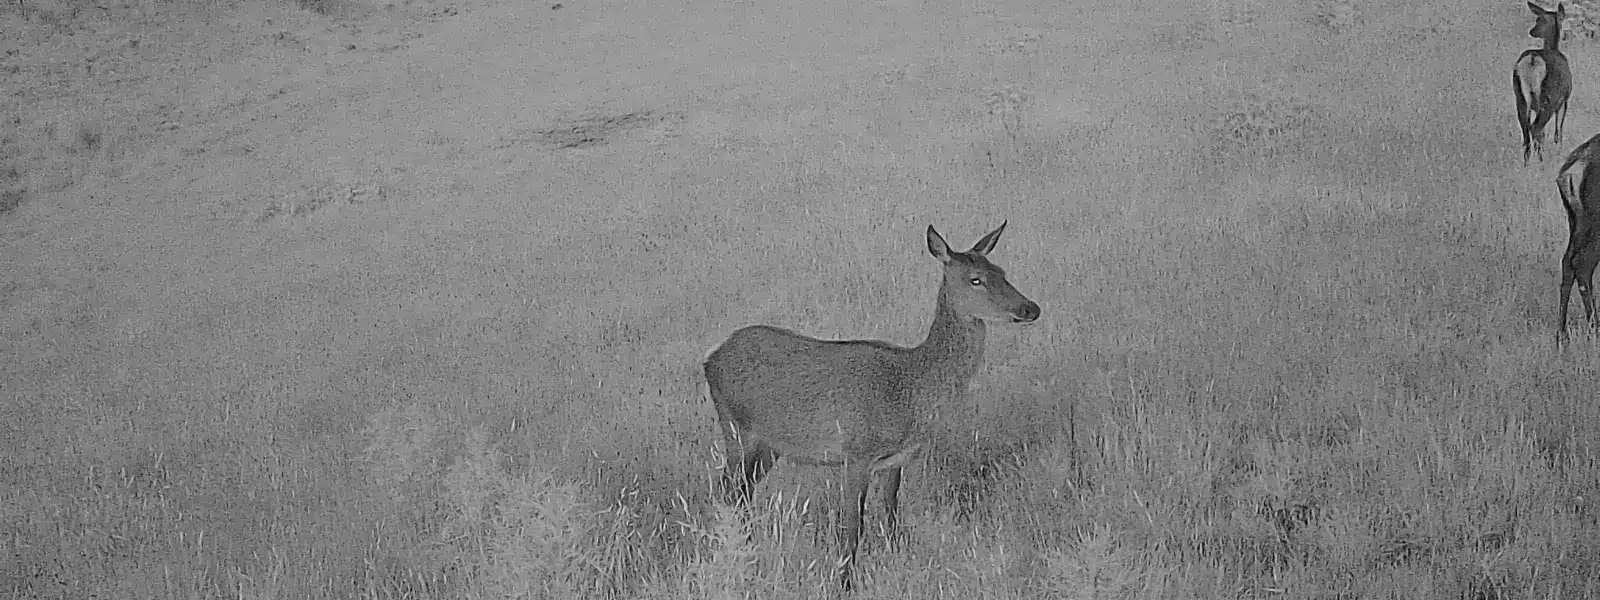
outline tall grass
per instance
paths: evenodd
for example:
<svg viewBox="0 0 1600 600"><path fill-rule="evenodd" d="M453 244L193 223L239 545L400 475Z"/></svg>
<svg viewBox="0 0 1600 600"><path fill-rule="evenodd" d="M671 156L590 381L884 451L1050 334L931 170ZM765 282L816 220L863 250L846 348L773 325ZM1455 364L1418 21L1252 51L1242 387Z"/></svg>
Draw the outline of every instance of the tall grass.
<svg viewBox="0 0 1600 600"><path fill-rule="evenodd" d="M456 206L430 198L371 224L283 233L278 272L200 298L228 308L154 345L83 304L7 325L12 354L31 357L15 421L34 415L50 447L13 446L1 524L15 556L0 572L6 593L30 597L471 598L813 598L830 596L837 472L783 463L746 510L716 504L708 492L720 460L698 366L705 352L738 326L763 321L817 335L916 343L927 326L937 272L919 237L930 220L956 242L1012 220L994 259L1045 312L1036 326L991 328L987 365L966 403L943 407L924 456L905 480L900 538L879 536L874 501L858 566L860 598L1589 597L1600 591L1595 336L1579 334L1564 352L1552 346L1556 255L1564 231L1547 176L1519 168L1503 76L1511 57L1476 42L1516 37L1524 10L1423 6L1400 16L1371 1L1278 6L1238 1L1205 6L1147 5L1113 15L1086 5L886 6L896 20L834 12L860 3L775 5L736 24L754 32L826 24L764 45L711 35L690 46L743 83L707 97L696 82L655 88L685 116L650 134L543 154L534 170L505 173L511 154L457 158L500 179L467 185ZM677 48L656 14L632 4L607 17L634 42ZM815 42L881 53L870 69L847 52L803 76L780 68ZM332 236L345 261L314 262L318 234Z"/></svg>

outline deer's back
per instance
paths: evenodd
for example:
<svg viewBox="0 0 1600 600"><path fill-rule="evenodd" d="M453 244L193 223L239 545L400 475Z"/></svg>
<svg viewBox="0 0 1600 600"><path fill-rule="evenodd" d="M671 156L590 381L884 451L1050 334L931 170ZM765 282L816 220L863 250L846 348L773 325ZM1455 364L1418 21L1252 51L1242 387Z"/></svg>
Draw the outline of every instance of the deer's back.
<svg viewBox="0 0 1600 600"><path fill-rule="evenodd" d="M1546 63L1546 92L1560 98L1565 99L1571 90L1571 72L1567 57L1559 51L1543 51L1541 54Z"/></svg>
<svg viewBox="0 0 1600 600"><path fill-rule="evenodd" d="M1518 72L1531 71L1542 74L1542 80L1538 82L1541 95L1551 100L1564 99L1571 93L1571 75L1568 59L1558 50L1535 49L1525 50L1519 57L1515 67Z"/></svg>

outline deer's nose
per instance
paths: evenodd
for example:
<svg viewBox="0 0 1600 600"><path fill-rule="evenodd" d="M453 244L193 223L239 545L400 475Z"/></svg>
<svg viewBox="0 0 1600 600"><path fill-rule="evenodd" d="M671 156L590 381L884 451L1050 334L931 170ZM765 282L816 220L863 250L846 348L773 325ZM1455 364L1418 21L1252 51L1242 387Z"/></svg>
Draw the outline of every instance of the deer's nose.
<svg viewBox="0 0 1600 600"><path fill-rule="evenodd" d="M1024 304L1018 312L1014 313L1013 320L1016 322L1031 322L1036 320L1041 314L1041 309L1036 303L1029 301Z"/></svg>

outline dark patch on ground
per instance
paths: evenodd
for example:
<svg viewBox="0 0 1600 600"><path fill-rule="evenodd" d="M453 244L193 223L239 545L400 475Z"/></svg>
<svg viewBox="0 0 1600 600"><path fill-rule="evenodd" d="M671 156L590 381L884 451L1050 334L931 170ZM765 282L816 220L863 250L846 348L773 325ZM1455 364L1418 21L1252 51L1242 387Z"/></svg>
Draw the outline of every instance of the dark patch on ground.
<svg viewBox="0 0 1600 600"><path fill-rule="evenodd" d="M20 206L25 199L26 191L22 185L20 173L15 167L7 166L0 166L0 215L8 213Z"/></svg>
<svg viewBox="0 0 1600 600"><path fill-rule="evenodd" d="M534 139L541 143L563 149L580 149L604 144L617 134L634 130L650 128L679 116L674 113L659 113L647 110L617 115L588 117L560 126L534 132Z"/></svg>
<svg viewBox="0 0 1600 600"><path fill-rule="evenodd" d="M285 216L304 216L328 206L338 204L361 205L384 201L388 195L383 186L367 182L320 182L297 191L284 198L271 200L255 221L262 222Z"/></svg>

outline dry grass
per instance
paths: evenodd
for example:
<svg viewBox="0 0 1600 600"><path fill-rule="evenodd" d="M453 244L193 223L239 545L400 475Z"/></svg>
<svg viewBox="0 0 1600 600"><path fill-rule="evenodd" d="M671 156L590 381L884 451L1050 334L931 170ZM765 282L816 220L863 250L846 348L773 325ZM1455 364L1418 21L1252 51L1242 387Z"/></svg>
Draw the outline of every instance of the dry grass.
<svg viewBox="0 0 1600 600"><path fill-rule="evenodd" d="M834 2L661 10L643 2L567 7L509 4L410 7L389 21L336 22L287 4L211 6L200 24L161 26L154 6L133 46L122 29L99 29L101 59L112 76L73 76L64 40L34 31L12 60L25 78L0 170L4 404L0 592L22 597L345 598L826 598L838 484L830 470L782 464L747 511L709 501L719 455L697 361L737 326L763 321L821 336L916 342L926 326L936 270L919 237L930 220L960 245L1009 218L996 260L1045 313L1031 328L996 327L970 404L944 407L928 453L902 488L902 539L864 536L858 598L1432 598L1589 597L1600 593L1598 338L1581 333L1564 352L1552 347L1556 258L1566 233L1545 166L1521 169L1504 75L1527 26L1524 7L1395 9L1361 0L1284 6L1244 0L1107 12L1098 3L872 4ZM1588 108L1574 105L1568 146L1588 136ZM397 41L390 50L340 50L364 34ZM188 66L178 85L152 83L172 65ZM1594 64L1593 51L1573 42L1574 64Z"/></svg>

